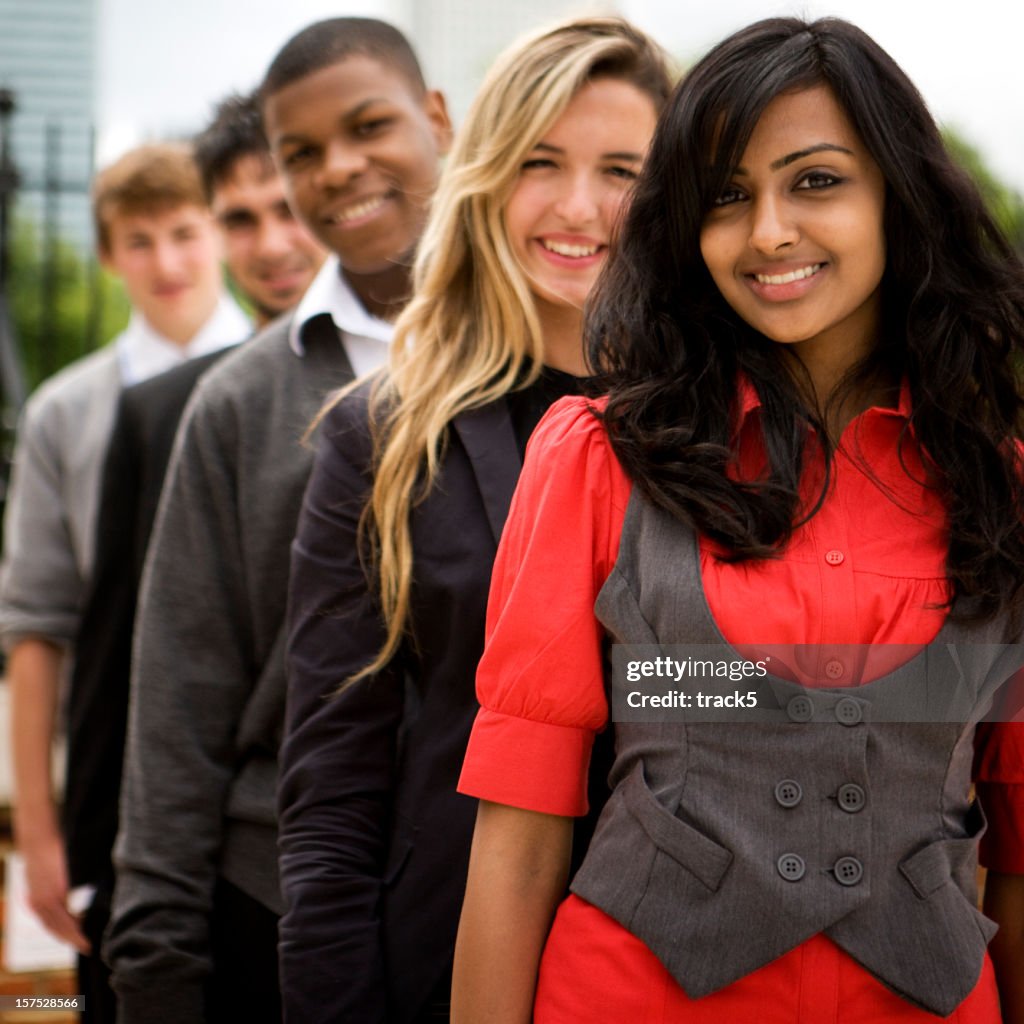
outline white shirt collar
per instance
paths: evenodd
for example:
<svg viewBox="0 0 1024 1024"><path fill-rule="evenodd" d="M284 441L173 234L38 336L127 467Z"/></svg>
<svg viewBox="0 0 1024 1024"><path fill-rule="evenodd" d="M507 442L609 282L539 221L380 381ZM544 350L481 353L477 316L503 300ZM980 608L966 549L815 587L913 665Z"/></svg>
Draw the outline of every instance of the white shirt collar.
<svg viewBox="0 0 1024 1024"><path fill-rule="evenodd" d="M328 314L338 329L344 336L352 336L389 346L393 333L393 325L368 312L343 276L337 256L330 255L325 262L297 306L291 326L289 340L292 348L299 356L304 354L302 331L305 324L318 315ZM363 371L354 366L357 374Z"/></svg>
<svg viewBox="0 0 1024 1024"><path fill-rule="evenodd" d="M128 325L115 341L122 384L126 387L152 377L192 358L222 349L240 342L252 334L252 324L235 301L225 292L221 296L213 313L189 342L184 346L174 343L156 331L138 311L133 311Z"/></svg>

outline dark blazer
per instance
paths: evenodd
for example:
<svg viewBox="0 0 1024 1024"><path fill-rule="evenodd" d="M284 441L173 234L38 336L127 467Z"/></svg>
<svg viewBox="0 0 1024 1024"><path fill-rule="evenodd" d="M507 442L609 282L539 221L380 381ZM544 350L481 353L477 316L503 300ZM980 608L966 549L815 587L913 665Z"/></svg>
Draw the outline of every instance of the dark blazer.
<svg viewBox="0 0 1024 1024"><path fill-rule="evenodd" d="M137 593L148 542L179 421L197 379L230 348L199 357L122 391L102 474L96 541L95 569L80 621L68 704L68 774L63 811L65 837L72 885L112 882L111 852L118 827L118 804L128 705L131 648Z"/></svg>
<svg viewBox="0 0 1024 1024"><path fill-rule="evenodd" d="M506 406L502 401L457 419L436 487L412 517L416 575L412 615L419 651L408 644L387 670L325 701L341 682L372 659L385 637L357 552L355 531L369 487L371 452L364 389L334 408L325 421L293 548L290 591L289 693L280 787L282 881L287 909L281 925L282 995L288 1022L412 1021L450 965L477 806L454 790L475 711L474 673L483 645L485 608L491 567L521 464Z"/></svg>
<svg viewBox="0 0 1024 1024"><path fill-rule="evenodd" d="M477 802L455 791L475 711L475 669L483 648L485 614L491 569L520 468L520 456L505 400L457 417L435 487L411 516L415 557L411 620L414 636L387 669L331 698L340 683L371 660L383 643L384 631L355 546L359 516L371 483L365 387L333 409L324 426L293 549L290 600L288 709L279 788L282 881L287 909L281 925L282 990L286 1021L406 1024L419 1018L438 995L446 999Z"/></svg>

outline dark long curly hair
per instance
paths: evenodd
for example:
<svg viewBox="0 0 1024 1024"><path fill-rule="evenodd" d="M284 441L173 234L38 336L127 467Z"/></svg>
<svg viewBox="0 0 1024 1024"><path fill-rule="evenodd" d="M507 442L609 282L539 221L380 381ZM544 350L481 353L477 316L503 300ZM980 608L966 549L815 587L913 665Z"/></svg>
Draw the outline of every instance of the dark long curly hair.
<svg viewBox="0 0 1024 1024"><path fill-rule="evenodd" d="M824 414L810 398L788 352L743 322L720 295L700 255L702 220L729 180L763 111L782 92L827 84L885 176L887 264L881 287L882 322L879 342L869 357L849 373L826 406L869 379L908 380L914 409L908 426L925 451L930 480L946 501L951 532L946 570L960 614L979 619L1024 606L1024 491L1018 438L1022 427L1021 350L1024 339L1024 266L991 219L975 186L950 157L921 96L896 63L863 32L843 20L764 20L729 37L695 66L677 88L662 116L615 252L598 287L586 321L591 361L610 397L603 417L616 454L633 480L652 502L728 547L735 559L772 557L784 546L802 514L798 487L811 424L824 439L826 467L832 466ZM759 393L768 470L755 482L729 479L738 375L745 374Z"/></svg>

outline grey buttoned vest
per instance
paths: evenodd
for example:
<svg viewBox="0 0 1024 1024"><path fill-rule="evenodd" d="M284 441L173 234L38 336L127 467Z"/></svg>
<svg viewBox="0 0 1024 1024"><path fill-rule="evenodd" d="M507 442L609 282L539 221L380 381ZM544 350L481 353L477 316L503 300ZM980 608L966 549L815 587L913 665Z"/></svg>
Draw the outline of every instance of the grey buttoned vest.
<svg viewBox="0 0 1024 1024"><path fill-rule="evenodd" d="M976 909L976 841L982 827L980 811L969 801L974 727L987 702L986 688L1007 669L990 663L1020 649L996 647L1009 641L1004 622L973 628L948 620L933 644L894 672L859 688L804 689L776 680L781 714L762 722L617 722L613 790L572 890L643 940L692 998L721 989L822 932L900 996L936 1014L949 1015L976 984L994 925ZM596 602L596 614L615 643L726 645L709 611L701 583L698 545L694 532L654 507L634 488L624 522L618 559ZM959 721L912 721L877 713L892 694L927 696L947 689L939 666L949 666L951 645L967 645L984 664L969 671L967 712Z"/></svg>

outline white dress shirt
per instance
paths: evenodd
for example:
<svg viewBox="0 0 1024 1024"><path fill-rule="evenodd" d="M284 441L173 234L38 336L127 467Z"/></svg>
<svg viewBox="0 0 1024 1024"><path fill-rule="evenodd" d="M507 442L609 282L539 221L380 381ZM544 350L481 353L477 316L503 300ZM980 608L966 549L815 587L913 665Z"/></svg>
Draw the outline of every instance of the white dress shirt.
<svg viewBox="0 0 1024 1024"><path fill-rule="evenodd" d="M231 296L225 292L221 296L213 313L186 345L177 344L158 333L138 311L133 311L128 325L115 341L122 384L127 387L152 377L192 358L222 349L245 340L252 334L252 323Z"/></svg>
<svg viewBox="0 0 1024 1024"><path fill-rule="evenodd" d="M293 318L289 340L292 348L299 355L303 354L302 331L304 325L316 316L328 314L341 334L342 343L357 378L373 372L386 363L394 328L392 324L368 312L343 276L338 258L332 255L325 262L298 305Z"/></svg>

